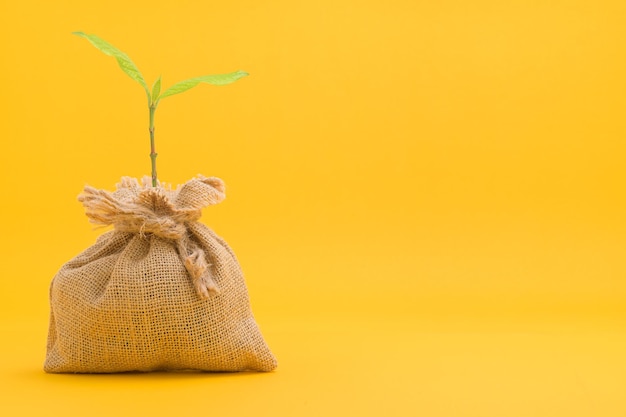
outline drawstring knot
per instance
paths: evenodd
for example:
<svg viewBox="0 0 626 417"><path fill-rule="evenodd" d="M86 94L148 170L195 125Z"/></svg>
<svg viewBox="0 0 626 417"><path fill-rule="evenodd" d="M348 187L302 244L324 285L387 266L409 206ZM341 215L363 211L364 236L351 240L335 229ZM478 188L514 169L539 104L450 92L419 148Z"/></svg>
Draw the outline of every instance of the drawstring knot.
<svg viewBox="0 0 626 417"><path fill-rule="evenodd" d="M150 234L172 241L175 245L182 262L190 276L196 290L201 298L208 298L211 293L216 294L220 292L211 275L207 256L202 247L191 238L188 232L188 224L198 221L201 216L201 209L209 205L216 204L225 198L223 181L215 177L206 178L199 176L173 190L160 184L156 187L151 187L149 178L145 177L141 186L135 178L123 177L114 193L86 186L83 193L77 198L85 206L87 216L92 223L104 226L113 225L117 231L136 233L143 237Z"/></svg>

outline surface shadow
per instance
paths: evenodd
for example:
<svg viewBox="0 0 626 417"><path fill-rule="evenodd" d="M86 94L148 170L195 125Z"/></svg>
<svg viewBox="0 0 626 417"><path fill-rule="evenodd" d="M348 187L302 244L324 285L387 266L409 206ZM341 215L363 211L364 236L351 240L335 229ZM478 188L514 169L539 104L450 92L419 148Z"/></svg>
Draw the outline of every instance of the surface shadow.
<svg viewBox="0 0 626 417"><path fill-rule="evenodd" d="M42 379L50 381L103 380L183 380L206 379L210 380L221 379L248 378L266 375L275 373L274 371L268 372L245 371L233 372L214 372L190 370L174 371L151 371L145 372L135 371L115 373L47 373L41 369L30 368L32 369L17 370L12 374L16 377L32 379Z"/></svg>

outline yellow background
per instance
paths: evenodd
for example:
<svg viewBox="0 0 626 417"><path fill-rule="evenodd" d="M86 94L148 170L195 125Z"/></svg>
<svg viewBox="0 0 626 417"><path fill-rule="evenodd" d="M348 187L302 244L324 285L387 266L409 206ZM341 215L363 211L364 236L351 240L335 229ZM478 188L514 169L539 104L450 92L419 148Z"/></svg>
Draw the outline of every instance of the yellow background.
<svg viewBox="0 0 626 417"><path fill-rule="evenodd" d="M2 181L2 241L0 377L2 415L125 415L410 416L626 416L626 233L624 181L626 177L626 3L619 1L442 0L190 1L2 1L0 20L1 69L0 170ZM168 374L91 376L49 375L42 373L47 330L49 282L61 265L93 243L96 237L75 197L86 183L111 190L122 175L141 176L149 173L148 117L144 93L114 62L71 31L96 33L130 55L150 84L160 74L165 87L188 77L242 69L252 75L224 88L202 85L161 102L156 117L159 178L176 185L199 173L226 180L227 201L204 211L203 221L225 238L237 253L245 273L257 319L280 364L275 374Z"/></svg>

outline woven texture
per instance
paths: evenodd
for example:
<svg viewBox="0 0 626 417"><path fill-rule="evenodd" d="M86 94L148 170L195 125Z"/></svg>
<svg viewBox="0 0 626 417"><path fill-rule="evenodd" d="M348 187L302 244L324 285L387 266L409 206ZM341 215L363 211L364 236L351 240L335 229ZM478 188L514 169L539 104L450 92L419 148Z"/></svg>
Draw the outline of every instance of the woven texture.
<svg viewBox="0 0 626 417"><path fill-rule="evenodd" d="M201 208L220 202L224 197L224 185L221 179L198 177L175 189L160 184L156 187L125 177L113 193L88 187L79 197L91 222L101 225L114 225L114 230L102 234L95 244L64 265L54 278L50 290L51 313L45 366L45 372L105 373L135 371L172 370L239 371L247 370L270 371L276 367L276 361L266 344L253 317L243 276L235 255L226 243L206 226L198 222Z"/></svg>

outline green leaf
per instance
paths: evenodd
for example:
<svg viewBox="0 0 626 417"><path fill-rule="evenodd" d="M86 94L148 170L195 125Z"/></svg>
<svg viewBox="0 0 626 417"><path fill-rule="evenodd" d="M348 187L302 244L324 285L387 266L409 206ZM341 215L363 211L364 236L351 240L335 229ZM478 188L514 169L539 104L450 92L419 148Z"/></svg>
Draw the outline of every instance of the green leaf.
<svg viewBox="0 0 626 417"><path fill-rule="evenodd" d="M108 56L113 56L117 61L120 67L128 76L142 85L149 97L149 91L146 83L142 75L136 66L128 56L123 52L119 50L112 45L95 35L89 35L82 32L72 32L76 35L85 38L98 49Z"/></svg>
<svg viewBox="0 0 626 417"><path fill-rule="evenodd" d="M247 76L249 74L241 70L226 74L220 74L197 77L182 81L173 85L164 92L159 98L162 99L172 95L181 93L190 89L201 83L205 83L218 86L232 83L243 77Z"/></svg>
<svg viewBox="0 0 626 417"><path fill-rule="evenodd" d="M161 90L161 76L159 76L159 77L154 83L152 87L152 94L151 99L152 97L152 103L156 103L158 101L160 92Z"/></svg>

